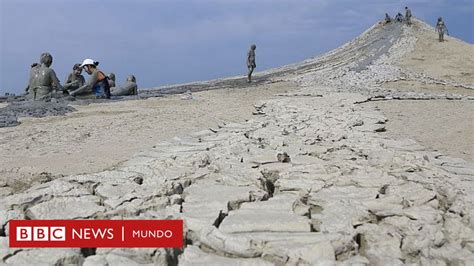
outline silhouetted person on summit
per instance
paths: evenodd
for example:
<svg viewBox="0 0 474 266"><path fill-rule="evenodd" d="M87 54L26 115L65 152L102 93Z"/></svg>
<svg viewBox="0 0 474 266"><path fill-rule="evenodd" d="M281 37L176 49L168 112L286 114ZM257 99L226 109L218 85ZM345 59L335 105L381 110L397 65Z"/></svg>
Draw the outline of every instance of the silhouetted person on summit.
<svg viewBox="0 0 474 266"><path fill-rule="evenodd" d="M439 17L436 25L436 29L439 35L439 42L443 42L444 40L444 36L445 32L449 37L449 33L447 28L442 18L443 17Z"/></svg>
<svg viewBox="0 0 474 266"><path fill-rule="evenodd" d="M407 25L411 25L411 19L412 15L411 10L407 7L405 7L405 18Z"/></svg>
<svg viewBox="0 0 474 266"><path fill-rule="evenodd" d="M385 16L385 24L387 24L391 23L392 20L388 13L386 13Z"/></svg>
<svg viewBox="0 0 474 266"><path fill-rule="evenodd" d="M395 17L395 21L400 23L403 22L404 19L402 14L400 13L398 13Z"/></svg>
<svg viewBox="0 0 474 266"><path fill-rule="evenodd" d="M256 46L255 44L251 45L251 46L247 56L247 66L249 71L248 74L248 81L250 84L251 80L251 76L253 72L256 67L255 56L256 58L255 52Z"/></svg>

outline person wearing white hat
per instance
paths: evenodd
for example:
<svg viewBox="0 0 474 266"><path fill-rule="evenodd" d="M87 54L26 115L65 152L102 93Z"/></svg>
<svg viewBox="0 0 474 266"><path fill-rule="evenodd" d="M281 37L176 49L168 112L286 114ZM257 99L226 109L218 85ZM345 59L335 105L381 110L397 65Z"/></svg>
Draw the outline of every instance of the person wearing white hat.
<svg viewBox="0 0 474 266"><path fill-rule="evenodd" d="M97 68L99 62L92 59L85 59L80 66L82 68L90 75L90 77L87 83L79 88L69 93L71 96L84 95L88 95L95 94L95 98L105 98L110 99L110 89L107 77L104 73Z"/></svg>

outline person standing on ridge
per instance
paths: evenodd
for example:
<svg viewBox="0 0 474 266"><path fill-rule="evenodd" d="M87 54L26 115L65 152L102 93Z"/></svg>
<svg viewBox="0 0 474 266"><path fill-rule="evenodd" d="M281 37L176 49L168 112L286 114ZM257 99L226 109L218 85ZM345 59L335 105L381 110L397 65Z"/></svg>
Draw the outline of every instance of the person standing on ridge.
<svg viewBox="0 0 474 266"><path fill-rule="evenodd" d="M411 19L412 15L411 10L407 7L405 7L405 18L407 25L411 25Z"/></svg>
<svg viewBox="0 0 474 266"><path fill-rule="evenodd" d="M252 44L249 51L248 50L247 59L248 75L248 83L252 82L251 81L251 76L253 72L256 67L255 57L257 56L255 55L256 45L254 44Z"/></svg>
<svg viewBox="0 0 474 266"><path fill-rule="evenodd" d="M443 17L439 17L436 26L436 31L438 32L439 36L439 42L443 42L444 40L444 36L445 32L449 37L449 33L447 28L442 18Z"/></svg>
<svg viewBox="0 0 474 266"><path fill-rule="evenodd" d="M385 16L385 24L387 24L391 23L392 20L388 13L386 13Z"/></svg>
<svg viewBox="0 0 474 266"><path fill-rule="evenodd" d="M95 94L95 97L99 99L110 99L110 89L107 76L101 71L97 68L98 62L91 59L85 59L81 65L81 66L90 76L90 77L87 83L79 88L71 92L70 95L73 96L84 94Z"/></svg>

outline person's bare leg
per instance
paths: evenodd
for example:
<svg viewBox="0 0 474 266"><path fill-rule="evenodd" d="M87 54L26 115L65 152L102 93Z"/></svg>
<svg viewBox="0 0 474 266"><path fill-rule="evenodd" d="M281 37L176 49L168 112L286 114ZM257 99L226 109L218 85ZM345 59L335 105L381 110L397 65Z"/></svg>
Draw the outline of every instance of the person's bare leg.
<svg viewBox="0 0 474 266"><path fill-rule="evenodd" d="M252 82L251 81L251 76L253 72L254 68L253 67L249 67L248 79L248 83Z"/></svg>

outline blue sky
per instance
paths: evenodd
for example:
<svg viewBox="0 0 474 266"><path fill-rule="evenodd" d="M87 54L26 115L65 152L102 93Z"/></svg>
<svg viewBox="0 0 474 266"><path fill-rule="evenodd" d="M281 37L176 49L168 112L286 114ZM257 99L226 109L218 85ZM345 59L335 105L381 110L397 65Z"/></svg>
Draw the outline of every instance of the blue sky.
<svg viewBox="0 0 474 266"><path fill-rule="evenodd" d="M358 0L159 0L75 0L0 0L0 45L1 50L0 71L0 94L7 92L20 92L26 87L30 64L38 61L41 53L47 51L54 56L53 67L62 83L74 64L86 58L98 59L102 71L116 73L118 84L122 84L128 74L135 74L140 88L246 74L245 59L248 47L253 43L257 43L257 71L303 60L333 49L352 39L382 18L386 11L393 16L398 11L402 12L405 5L410 6L414 15L433 25L438 16L444 17L451 34L470 43L474 43L474 0L414 0L410 1Z"/></svg>

